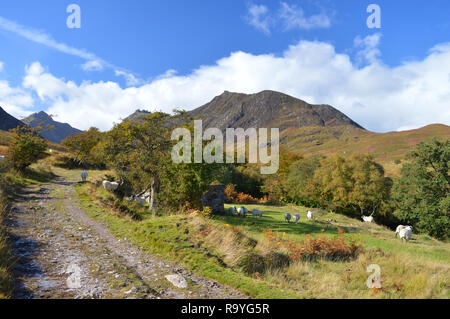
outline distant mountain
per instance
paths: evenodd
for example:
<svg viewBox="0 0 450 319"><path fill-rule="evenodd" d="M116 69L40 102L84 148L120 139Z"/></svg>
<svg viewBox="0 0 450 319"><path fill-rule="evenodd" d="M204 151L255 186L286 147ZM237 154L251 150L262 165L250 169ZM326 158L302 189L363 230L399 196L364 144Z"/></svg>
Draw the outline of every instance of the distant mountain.
<svg viewBox="0 0 450 319"><path fill-rule="evenodd" d="M224 93L216 97L210 102L188 113L194 117L202 116L204 127L215 127L222 130L233 127L240 127L246 129L250 127L274 128L277 127L282 131L288 128L311 127L309 126L322 127L327 127L347 125L360 129L364 129L361 126L339 111L331 106L327 105L312 105L293 97L279 92L271 91L264 91L254 94L250 94L234 93L226 91Z"/></svg>
<svg viewBox="0 0 450 319"><path fill-rule="evenodd" d="M21 121L12 116L5 111L0 107L0 130L7 131L11 129L15 128L19 126L24 126L25 124Z"/></svg>
<svg viewBox="0 0 450 319"><path fill-rule="evenodd" d="M126 121L134 121L138 120L144 116L145 116L152 113L151 112L144 110L136 110L135 112L123 120Z"/></svg>
<svg viewBox="0 0 450 319"><path fill-rule="evenodd" d="M55 121L47 113L40 111L42 112L35 113L26 118L25 117L22 121L31 127L35 128L39 126L43 129L40 131L43 137L48 140L55 143L59 143L63 140L69 136L73 134L78 134L82 132L81 130L74 128L68 124Z"/></svg>

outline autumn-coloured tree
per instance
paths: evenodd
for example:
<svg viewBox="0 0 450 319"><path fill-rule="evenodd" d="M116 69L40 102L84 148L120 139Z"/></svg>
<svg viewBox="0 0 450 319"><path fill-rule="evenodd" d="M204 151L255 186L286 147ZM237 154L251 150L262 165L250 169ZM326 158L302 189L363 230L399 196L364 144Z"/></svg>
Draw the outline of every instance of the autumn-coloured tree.
<svg viewBox="0 0 450 319"><path fill-rule="evenodd" d="M63 140L62 143L69 151L72 155L72 161L79 165L88 165L101 166L103 163L102 159L102 155L99 148L99 143L101 142L103 134L96 128L93 127L86 131L79 134L72 135Z"/></svg>
<svg viewBox="0 0 450 319"><path fill-rule="evenodd" d="M356 208L362 214L368 214L373 215L383 202L389 201L390 197L390 190L392 186L392 181L389 177L385 177L384 170L380 164L376 163L370 155L353 155L346 159L338 155L334 155L322 160L320 167L316 171L308 186L311 193L322 205L339 210L350 207Z"/></svg>

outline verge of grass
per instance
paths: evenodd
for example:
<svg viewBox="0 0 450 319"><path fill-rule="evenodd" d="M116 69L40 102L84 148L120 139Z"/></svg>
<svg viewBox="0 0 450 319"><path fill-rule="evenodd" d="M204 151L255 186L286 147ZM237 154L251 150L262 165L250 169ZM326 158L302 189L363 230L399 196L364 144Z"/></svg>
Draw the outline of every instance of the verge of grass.
<svg viewBox="0 0 450 319"><path fill-rule="evenodd" d="M9 210L10 201L15 197L18 190L30 184L37 184L51 180L54 176L49 168L39 163L21 173L14 171L6 160L2 160L0 164L0 299L11 298L12 294L13 284L12 268L14 263L10 247L9 248L8 241L7 230L4 224L4 219Z"/></svg>

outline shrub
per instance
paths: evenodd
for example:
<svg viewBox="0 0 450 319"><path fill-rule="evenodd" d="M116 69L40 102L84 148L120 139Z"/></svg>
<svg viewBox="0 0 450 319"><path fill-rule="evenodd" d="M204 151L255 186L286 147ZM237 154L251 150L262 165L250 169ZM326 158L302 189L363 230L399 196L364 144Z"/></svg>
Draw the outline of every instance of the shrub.
<svg viewBox="0 0 450 319"><path fill-rule="evenodd" d="M228 185L225 189L225 194L227 201L237 203L248 204L253 203L257 203L259 199L257 199L252 196L251 195L240 192L235 191L235 189L234 185Z"/></svg>
<svg viewBox="0 0 450 319"><path fill-rule="evenodd" d="M339 228L339 235L333 238L330 238L323 236L312 238L308 235L306 237L304 241L300 243L292 240L284 240L284 233L280 236L275 231L263 231L263 233L272 245L280 249L283 248L287 250L289 258L291 261L324 259L336 261L343 261L356 258L362 250L362 245L357 243L354 239L346 240L344 235L344 231Z"/></svg>
<svg viewBox="0 0 450 319"><path fill-rule="evenodd" d="M7 157L13 164L16 169L20 171L24 171L27 167L41 159L46 156L47 143L40 135L35 129L27 127L22 127L10 131L13 135L13 139L8 149L8 153Z"/></svg>
<svg viewBox="0 0 450 319"><path fill-rule="evenodd" d="M324 259L336 261L344 261L356 258L360 252L362 248L355 240L351 239L347 242L343 235L340 235L334 238L328 238L324 236L313 238L307 236L303 243L298 247L292 247L290 250L290 258L293 260L311 260Z"/></svg>

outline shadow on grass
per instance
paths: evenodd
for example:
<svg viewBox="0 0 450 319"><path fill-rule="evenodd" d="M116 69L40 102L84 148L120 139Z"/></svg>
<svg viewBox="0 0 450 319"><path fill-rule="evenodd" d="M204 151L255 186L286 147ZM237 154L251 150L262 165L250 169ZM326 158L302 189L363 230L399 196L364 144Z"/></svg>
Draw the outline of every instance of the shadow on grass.
<svg viewBox="0 0 450 319"><path fill-rule="evenodd" d="M243 226L247 228L251 231L261 232L264 230L271 230L280 232L284 232L287 234L294 234L298 235L305 234L321 233L332 234L338 234L337 227L328 223L319 221L305 223L301 221L297 224L293 222L288 223L280 220L270 215L263 216L262 218L248 217L244 218L232 216L215 216L214 219L222 221L232 226ZM262 214L277 214L281 215L282 213L271 211L266 211Z"/></svg>
<svg viewBox="0 0 450 319"><path fill-rule="evenodd" d="M30 179L38 182L43 183L48 182L54 179L57 175L50 171L44 171L40 170L26 169L25 171L20 173L20 175L24 178Z"/></svg>

